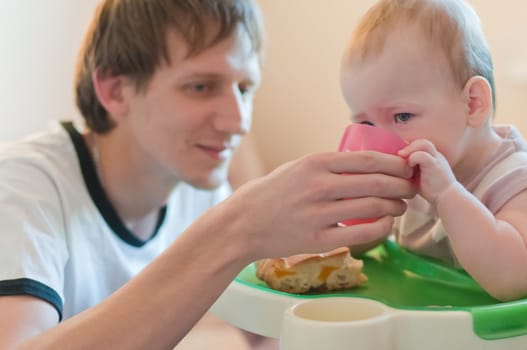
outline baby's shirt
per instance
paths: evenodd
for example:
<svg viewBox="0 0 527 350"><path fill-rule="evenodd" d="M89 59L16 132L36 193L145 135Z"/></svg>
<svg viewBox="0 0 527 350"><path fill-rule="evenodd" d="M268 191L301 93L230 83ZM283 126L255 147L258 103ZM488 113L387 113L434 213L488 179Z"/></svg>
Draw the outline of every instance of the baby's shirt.
<svg viewBox="0 0 527 350"><path fill-rule="evenodd" d="M494 214L501 209L503 205L515 196L527 188L527 145L514 126L502 125L493 127L496 132L502 139L501 144L482 171L475 175L465 186L467 190L473 194ZM421 196L417 196L408 201L408 208L404 215L396 220L395 233L398 244L418 254L438 259L450 265L459 267L459 264L453 252L447 235L441 222L434 208Z"/></svg>

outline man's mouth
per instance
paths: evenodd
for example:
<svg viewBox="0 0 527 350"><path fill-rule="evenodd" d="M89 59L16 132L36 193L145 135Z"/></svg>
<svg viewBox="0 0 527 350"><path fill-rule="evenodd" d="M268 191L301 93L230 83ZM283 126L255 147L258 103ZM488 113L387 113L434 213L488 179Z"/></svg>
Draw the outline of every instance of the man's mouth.
<svg viewBox="0 0 527 350"><path fill-rule="evenodd" d="M208 155L212 158L219 161L223 161L227 159L231 152L231 148L223 145L205 145L201 144L197 146Z"/></svg>

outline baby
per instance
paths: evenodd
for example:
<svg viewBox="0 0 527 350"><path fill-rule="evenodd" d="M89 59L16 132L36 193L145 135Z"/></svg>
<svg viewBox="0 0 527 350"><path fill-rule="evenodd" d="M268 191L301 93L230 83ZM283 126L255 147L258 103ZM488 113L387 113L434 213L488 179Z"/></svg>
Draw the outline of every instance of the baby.
<svg viewBox="0 0 527 350"><path fill-rule="evenodd" d="M492 126L495 100L492 59L477 15L469 5L461 0L383 0L376 3L360 21L344 54L341 72L341 86L353 123L366 123L391 130L410 143L398 153L419 170L419 195L408 202L408 211L396 222L395 235L400 245L419 254L439 259L449 264L463 268L492 296L503 301L527 296L527 146L513 126Z"/></svg>

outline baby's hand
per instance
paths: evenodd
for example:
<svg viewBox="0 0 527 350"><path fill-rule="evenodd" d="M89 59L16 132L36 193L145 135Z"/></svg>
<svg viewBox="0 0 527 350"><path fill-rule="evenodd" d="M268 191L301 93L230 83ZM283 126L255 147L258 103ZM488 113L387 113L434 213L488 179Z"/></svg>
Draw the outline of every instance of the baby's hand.
<svg viewBox="0 0 527 350"><path fill-rule="evenodd" d="M456 181L455 177L447 160L436 148L430 141L424 139L420 139L414 141L398 152L399 156L407 158L410 166L414 167L418 166L419 172L419 194L431 203L435 203L438 197Z"/></svg>

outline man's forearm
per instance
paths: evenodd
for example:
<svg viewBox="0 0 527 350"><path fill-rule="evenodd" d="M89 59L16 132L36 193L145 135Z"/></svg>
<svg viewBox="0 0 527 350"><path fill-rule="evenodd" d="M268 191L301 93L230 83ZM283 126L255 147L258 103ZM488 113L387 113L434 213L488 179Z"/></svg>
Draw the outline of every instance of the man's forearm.
<svg viewBox="0 0 527 350"><path fill-rule="evenodd" d="M225 219L219 217L219 211L211 210L200 220L189 227L178 240L136 277L100 304L62 323L21 346L21 349L117 349L166 349L174 347L187 333L209 308L248 261L244 260L245 252L238 240L234 238L235 231Z"/></svg>

